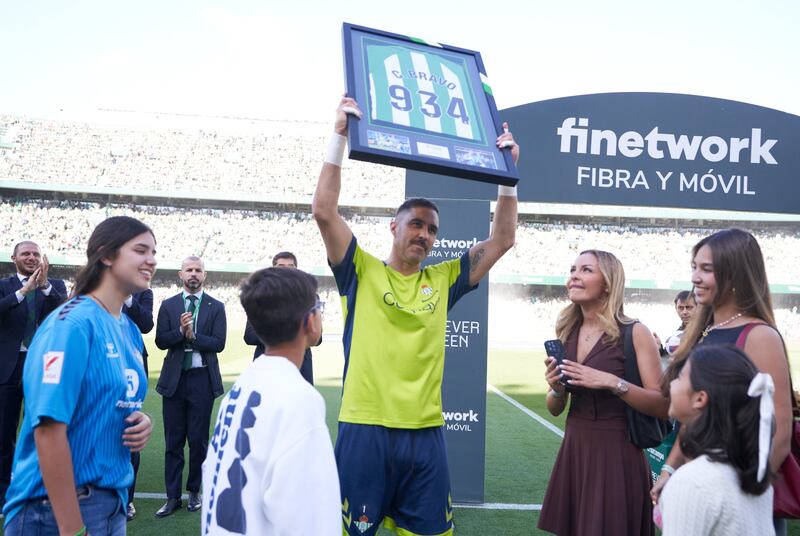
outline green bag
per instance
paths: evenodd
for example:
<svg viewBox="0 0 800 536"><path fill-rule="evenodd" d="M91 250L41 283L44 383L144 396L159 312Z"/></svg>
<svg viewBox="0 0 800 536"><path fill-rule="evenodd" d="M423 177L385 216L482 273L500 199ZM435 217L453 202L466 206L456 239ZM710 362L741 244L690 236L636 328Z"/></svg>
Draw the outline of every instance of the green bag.
<svg viewBox="0 0 800 536"><path fill-rule="evenodd" d="M661 444L656 447L648 448L644 450L651 469L651 475L652 481L654 484L660 475L661 469L665 462L674 445L678 431L676 426L667 436Z"/></svg>

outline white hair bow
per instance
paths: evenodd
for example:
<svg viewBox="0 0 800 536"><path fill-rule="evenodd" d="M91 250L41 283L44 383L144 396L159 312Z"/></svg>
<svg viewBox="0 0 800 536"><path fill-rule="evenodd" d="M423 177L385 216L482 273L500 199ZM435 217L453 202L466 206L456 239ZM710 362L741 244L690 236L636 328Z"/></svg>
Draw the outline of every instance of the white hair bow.
<svg viewBox="0 0 800 536"><path fill-rule="evenodd" d="M760 415L759 428L759 438L758 467L757 480L761 482L766 472L770 448L774 410L773 394L775 389L773 381L770 375L765 373L757 373L750 383L748 390L748 395L753 398L760 397L760 404L759 411Z"/></svg>

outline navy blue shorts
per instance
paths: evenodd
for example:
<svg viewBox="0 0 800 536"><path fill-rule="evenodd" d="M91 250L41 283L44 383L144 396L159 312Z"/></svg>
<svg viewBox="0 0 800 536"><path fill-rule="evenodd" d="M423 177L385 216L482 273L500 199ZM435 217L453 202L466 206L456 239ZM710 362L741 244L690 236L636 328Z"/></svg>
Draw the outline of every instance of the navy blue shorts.
<svg viewBox="0 0 800 536"><path fill-rule="evenodd" d="M419 429L399 429L340 422L335 450L341 488L343 523L345 532L351 536L374 536L383 521L384 527L404 536L444 536L453 534L453 520L448 463L442 427Z"/></svg>

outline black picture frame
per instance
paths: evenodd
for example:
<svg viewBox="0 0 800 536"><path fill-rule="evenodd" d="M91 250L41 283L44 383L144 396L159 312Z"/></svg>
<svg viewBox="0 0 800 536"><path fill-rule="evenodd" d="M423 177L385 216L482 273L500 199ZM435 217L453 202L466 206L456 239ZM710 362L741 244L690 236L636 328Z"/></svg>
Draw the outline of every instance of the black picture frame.
<svg viewBox="0 0 800 536"><path fill-rule="evenodd" d="M425 41L417 38L344 23L343 28L343 52L347 95L355 99L363 111L362 119L348 116L349 158L490 183L512 186L517 184L519 177L509 149L497 149L496 139L503 129L481 57L480 52Z"/></svg>

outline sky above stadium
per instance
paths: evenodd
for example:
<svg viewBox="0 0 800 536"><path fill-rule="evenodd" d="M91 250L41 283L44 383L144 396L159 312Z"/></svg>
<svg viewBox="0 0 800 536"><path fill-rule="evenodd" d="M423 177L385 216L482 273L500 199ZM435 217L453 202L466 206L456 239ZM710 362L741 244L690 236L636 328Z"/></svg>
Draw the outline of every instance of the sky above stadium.
<svg viewBox="0 0 800 536"><path fill-rule="evenodd" d="M91 111L99 108L322 121L329 120L344 88L341 46L341 23L349 22L481 51L500 108L569 95L622 91L649 91L686 93L733 99L800 114L800 72L798 68L800 3L795 0L752 2L705 0L658 2L628 1L542 1L508 0L501 2L467 0L440 2L315 1L269 2L250 0L141 0L134 2L36 0L4 3L0 11L0 34L5 49L0 57L0 113L50 114L62 109Z"/></svg>

